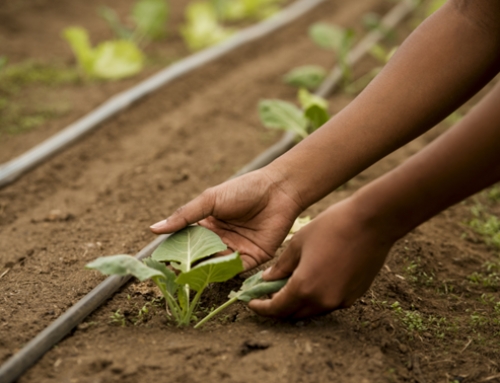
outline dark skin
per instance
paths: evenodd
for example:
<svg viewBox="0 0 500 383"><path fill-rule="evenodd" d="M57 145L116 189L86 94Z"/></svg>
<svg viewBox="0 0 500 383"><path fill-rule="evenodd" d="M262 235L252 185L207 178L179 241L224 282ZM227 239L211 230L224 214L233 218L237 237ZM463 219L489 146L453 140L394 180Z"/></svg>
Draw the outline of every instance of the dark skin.
<svg viewBox="0 0 500 383"><path fill-rule="evenodd" d="M297 216L305 209L375 162L428 130L471 97L500 71L500 0L459 1L450 0L407 39L377 78L348 106L317 131L267 167L209 189L167 219L152 226L154 233L170 233L196 222L216 232L231 249L240 251L246 268L250 269L269 260L281 244ZM264 272L264 280L274 280L291 276L286 286L269 300L252 300L249 305L258 314L275 317L301 318L351 306L369 288L394 242L422 223L446 208L500 180L500 85L497 85L462 121L399 167L357 191L353 196L329 208L296 234L274 267Z"/></svg>

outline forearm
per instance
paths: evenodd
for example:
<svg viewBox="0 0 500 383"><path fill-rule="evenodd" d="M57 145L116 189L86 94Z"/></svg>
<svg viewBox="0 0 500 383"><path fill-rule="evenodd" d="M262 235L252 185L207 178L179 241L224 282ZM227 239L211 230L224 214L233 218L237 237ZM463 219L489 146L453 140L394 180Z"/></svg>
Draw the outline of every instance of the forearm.
<svg viewBox="0 0 500 383"><path fill-rule="evenodd" d="M295 191L298 203L304 208L318 200L378 160L429 129L468 99L487 83L499 71L500 28L491 25L481 26L471 20L467 14L457 8L458 1L451 1L418 28L401 47L382 72L353 102L320 129L265 169L285 187ZM499 13L500 7L493 0L480 2L491 8L486 11Z"/></svg>
<svg viewBox="0 0 500 383"><path fill-rule="evenodd" d="M362 217L367 217L370 226L375 227L396 240L437 213L492 184L500 179L500 84L491 93L456 126L399 167L372 183L359 190L353 197Z"/></svg>

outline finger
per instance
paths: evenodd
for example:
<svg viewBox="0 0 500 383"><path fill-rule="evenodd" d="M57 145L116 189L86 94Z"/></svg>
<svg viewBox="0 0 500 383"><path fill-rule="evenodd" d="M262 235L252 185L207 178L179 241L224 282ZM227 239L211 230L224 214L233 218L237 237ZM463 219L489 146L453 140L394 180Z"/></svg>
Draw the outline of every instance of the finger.
<svg viewBox="0 0 500 383"><path fill-rule="evenodd" d="M197 222L211 215L215 205L215 193L210 189L206 189L203 193L187 204L183 206L176 211L169 217L166 220L158 222L150 227L151 231L157 234L171 233L179 230L189 225Z"/></svg>
<svg viewBox="0 0 500 383"><path fill-rule="evenodd" d="M277 293L273 297L272 299L262 300L254 299L249 302L249 308L256 312L257 314L270 317L283 318L291 316L296 312L302 308L304 303L303 300L298 298L296 292L297 291L294 285L293 278L291 278L287 284Z"/></svg>
<svg viewBox="0 0 500 383"><path fill-rule="evenodd" d="M275 265L266 270L263 274L262 277L264 280L269 281L282 279L290 276L294 271L298 265L300 261L301 247L298 241L294 241L292 240L289 245L283 253L279 258Z"/></svg>

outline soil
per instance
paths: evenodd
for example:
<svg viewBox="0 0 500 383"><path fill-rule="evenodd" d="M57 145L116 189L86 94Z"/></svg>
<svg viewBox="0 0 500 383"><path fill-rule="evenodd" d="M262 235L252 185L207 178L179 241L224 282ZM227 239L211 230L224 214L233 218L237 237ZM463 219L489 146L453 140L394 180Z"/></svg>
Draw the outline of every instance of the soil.
<svg viewBox="0 0 500 383"><path fill-rule="evenodd" d="M360 17L369 10L384 14L394 3L377 0L346 2L332 0L270 37L240 49L161 90L110 121L76 145L0 192L0 287L0 362L4 362L27 342L105 278L82 267L97 256L124 253L134 254L154 238L147 228L208 187L222 182L280 137L262 128L256 114L257 101L262 97L294 100L296 90L281 84L280 76L297 65L315 63L329 68L334 62L330 54L315 47L307 37L307 26L320 19L360 29ZM498 281L492 286L475 285L467 277L475 272L486 274L483 263L498 261L498 253L461 222L471 220L470 208L478 201L498 215L500 208L481 194L443 212L396 243L370 290L351 308L293 323L257 317L242 302L234 305L200 330L175 327L164 315L164 304L156 300L158 292L147 283L131 282L99 308L22 377L19 382L141 382L163 380L174 382L249 382L262 380L276 382L447 382L452 381L477 382L500 374L498 326L490 297L499 302ZM17 20L13 31L20 59L24 52L20 44L37 54L56 54L56 23L67 25L60 18L90 17L98 2L90 0L76 6L75 0L53 4L42 0L18 3L37 12L20 12L12 5L2 10L0 20ZM404 161L450 127L445 123L385 158L306 211L305 215L313 216ZM201 305L206 309L225 301L228 293L242 282L237 279L213 286ZM116 84L85 88L77 100L90 99L82 109L90 108L112 88L126 87L127 81ZM337 93L330 98L331 113L339 112L353 97ZM358 76L377 64L367 57L355 70ZM57 126L21 136L35 142ZM26 27L47 24L35 49L36 35ZM118 310L124 315L124 326L109 317ZM113 8L128 7L131 2L113 2ZM398 29L400 40L409 33L405 26ZM148 313L139 316L139 310L146 305ZM390 306L397 301L402 313Z"/></svg>

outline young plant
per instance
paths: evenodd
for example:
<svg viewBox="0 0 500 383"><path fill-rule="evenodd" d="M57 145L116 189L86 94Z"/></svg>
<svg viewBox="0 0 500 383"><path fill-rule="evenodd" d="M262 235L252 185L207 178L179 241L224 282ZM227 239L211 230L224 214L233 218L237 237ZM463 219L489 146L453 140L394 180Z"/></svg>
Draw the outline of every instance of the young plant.
<svg viewBox="0 0 500 383"><path fill-rule="evenodd" d="M484 211L484 205L476 205L470 211L476 216L466 224L470 227L477 233L483 236L484 241L487 245L491 245L500 250L500 219L495 215L491 215L485 212Z"/></svg>
<svg viewBox="0 0 500 383"><path fill-rule="evenodd" d="M326 100L318 96L312 94L304 88L300 88L298 98L303 110L289 102L274 99L262 100L259 103L259 114L261 122L268 128L275 129L280 129L295 132L299 137L304 138L328 121L329 115L327 110L328 104Z"/></svg>
<svg viewBox="0 0 500 383"><path fill-rule="evenodd" d="M131 274L141 281L151 279L158 287L164 296L171 314L179 326L190 324L193 319L198 319L193 315L197 311L202 293L210 283L226 281L245 270L238 252L229 255L203 260L209 256L227 249L227 247L216 234L201 226L190 226L175 233L166 239L153 253L151 258L147 258L142 262L129 255L120 255L101 257L86 265L86 269L95 269L104 274L122 275L123 276ZM256 298L268 292L277 283L260 281L259 285L252 289L252 297ZM172 267L181 273L177 275L164 264L166 260ZM197 292L192 300L190 290ZM256 294L260 291L261 295Z"/></svg>
<svg viewBox="0 0 500 383"><path fill-rule="evenodd" d="M216 11L217 17L223 21L239 21L249 19L255 19L260 20L268 17L279 11L279 7L278 4L283 2L283 0L210 0L211 3Z"/></svg>
<svg viewBox="0 0 500 383"><path fill-rule="evenodd" d="M186 24L181 27L181 33L186 43L190 50L195 51L218 43L226 39L232 35L234 31L231 29L226 28L219 24L216 12L212 4L206 1L202 1L189 4L186 9Z"/></svg>
<svg viewBox="0 0 500 383"><path fill-rule="evenodd" d="M313 90L318 88L325 78L327 74L326 70L320 66L312 65L307 65L305 66L297 67L288 72L283 78L285 83L299 88L305 88L309 90Z"/></svg>
<svg viewBox="0 0 500 383"><path fill-rule="evenodd" d="M314 23L309 30L309 34L314 43L321 48L334 51L336 54L338 64L341 69L344 84L348 84L352 77L351 63L349 61L348 53L354 41L355 35L354 31L351 29L345 29L333 24L321 23Z"/></svg>
<svg viewBox="0 0 500 383"><path fill-rule="evenodd" d="M135 28L129 28L122 24L116 12L111 8L104 6L99 8L99 14L106 22L117 38L123 40L131 40L138 44L145 40L158 40L164 38L166 34L165 28L169 14L169 8L166 0L139 0L134 5L131 13L130 18L135 24Z"/></svg>
<svg viewBox="0 0 500 383"><path fill-rule="evenodd" d="M274 293L280 290L287 282L289 278L280 280L267 282L262 279L262 275L263 271L262 271L248 278L244 281L240 290L236 292L232 291L228 296L229 300L218 308L212 311L196 325L193 327L198 328L214 316L238 300L248 302L253 299L257 299L265 295Z"/></svg>
<svg viewBox="0 0 500 383"><path fill-rule="evenodd" d="M87 30L80 27L71 27L64 30L63 35L70 45L82 70L89 76L105 79L118 79L134 75L142 70L144 58L142 53L134 42L127 40L119 40L107 41L100 43L95 49L91 46Z"/></svg>

